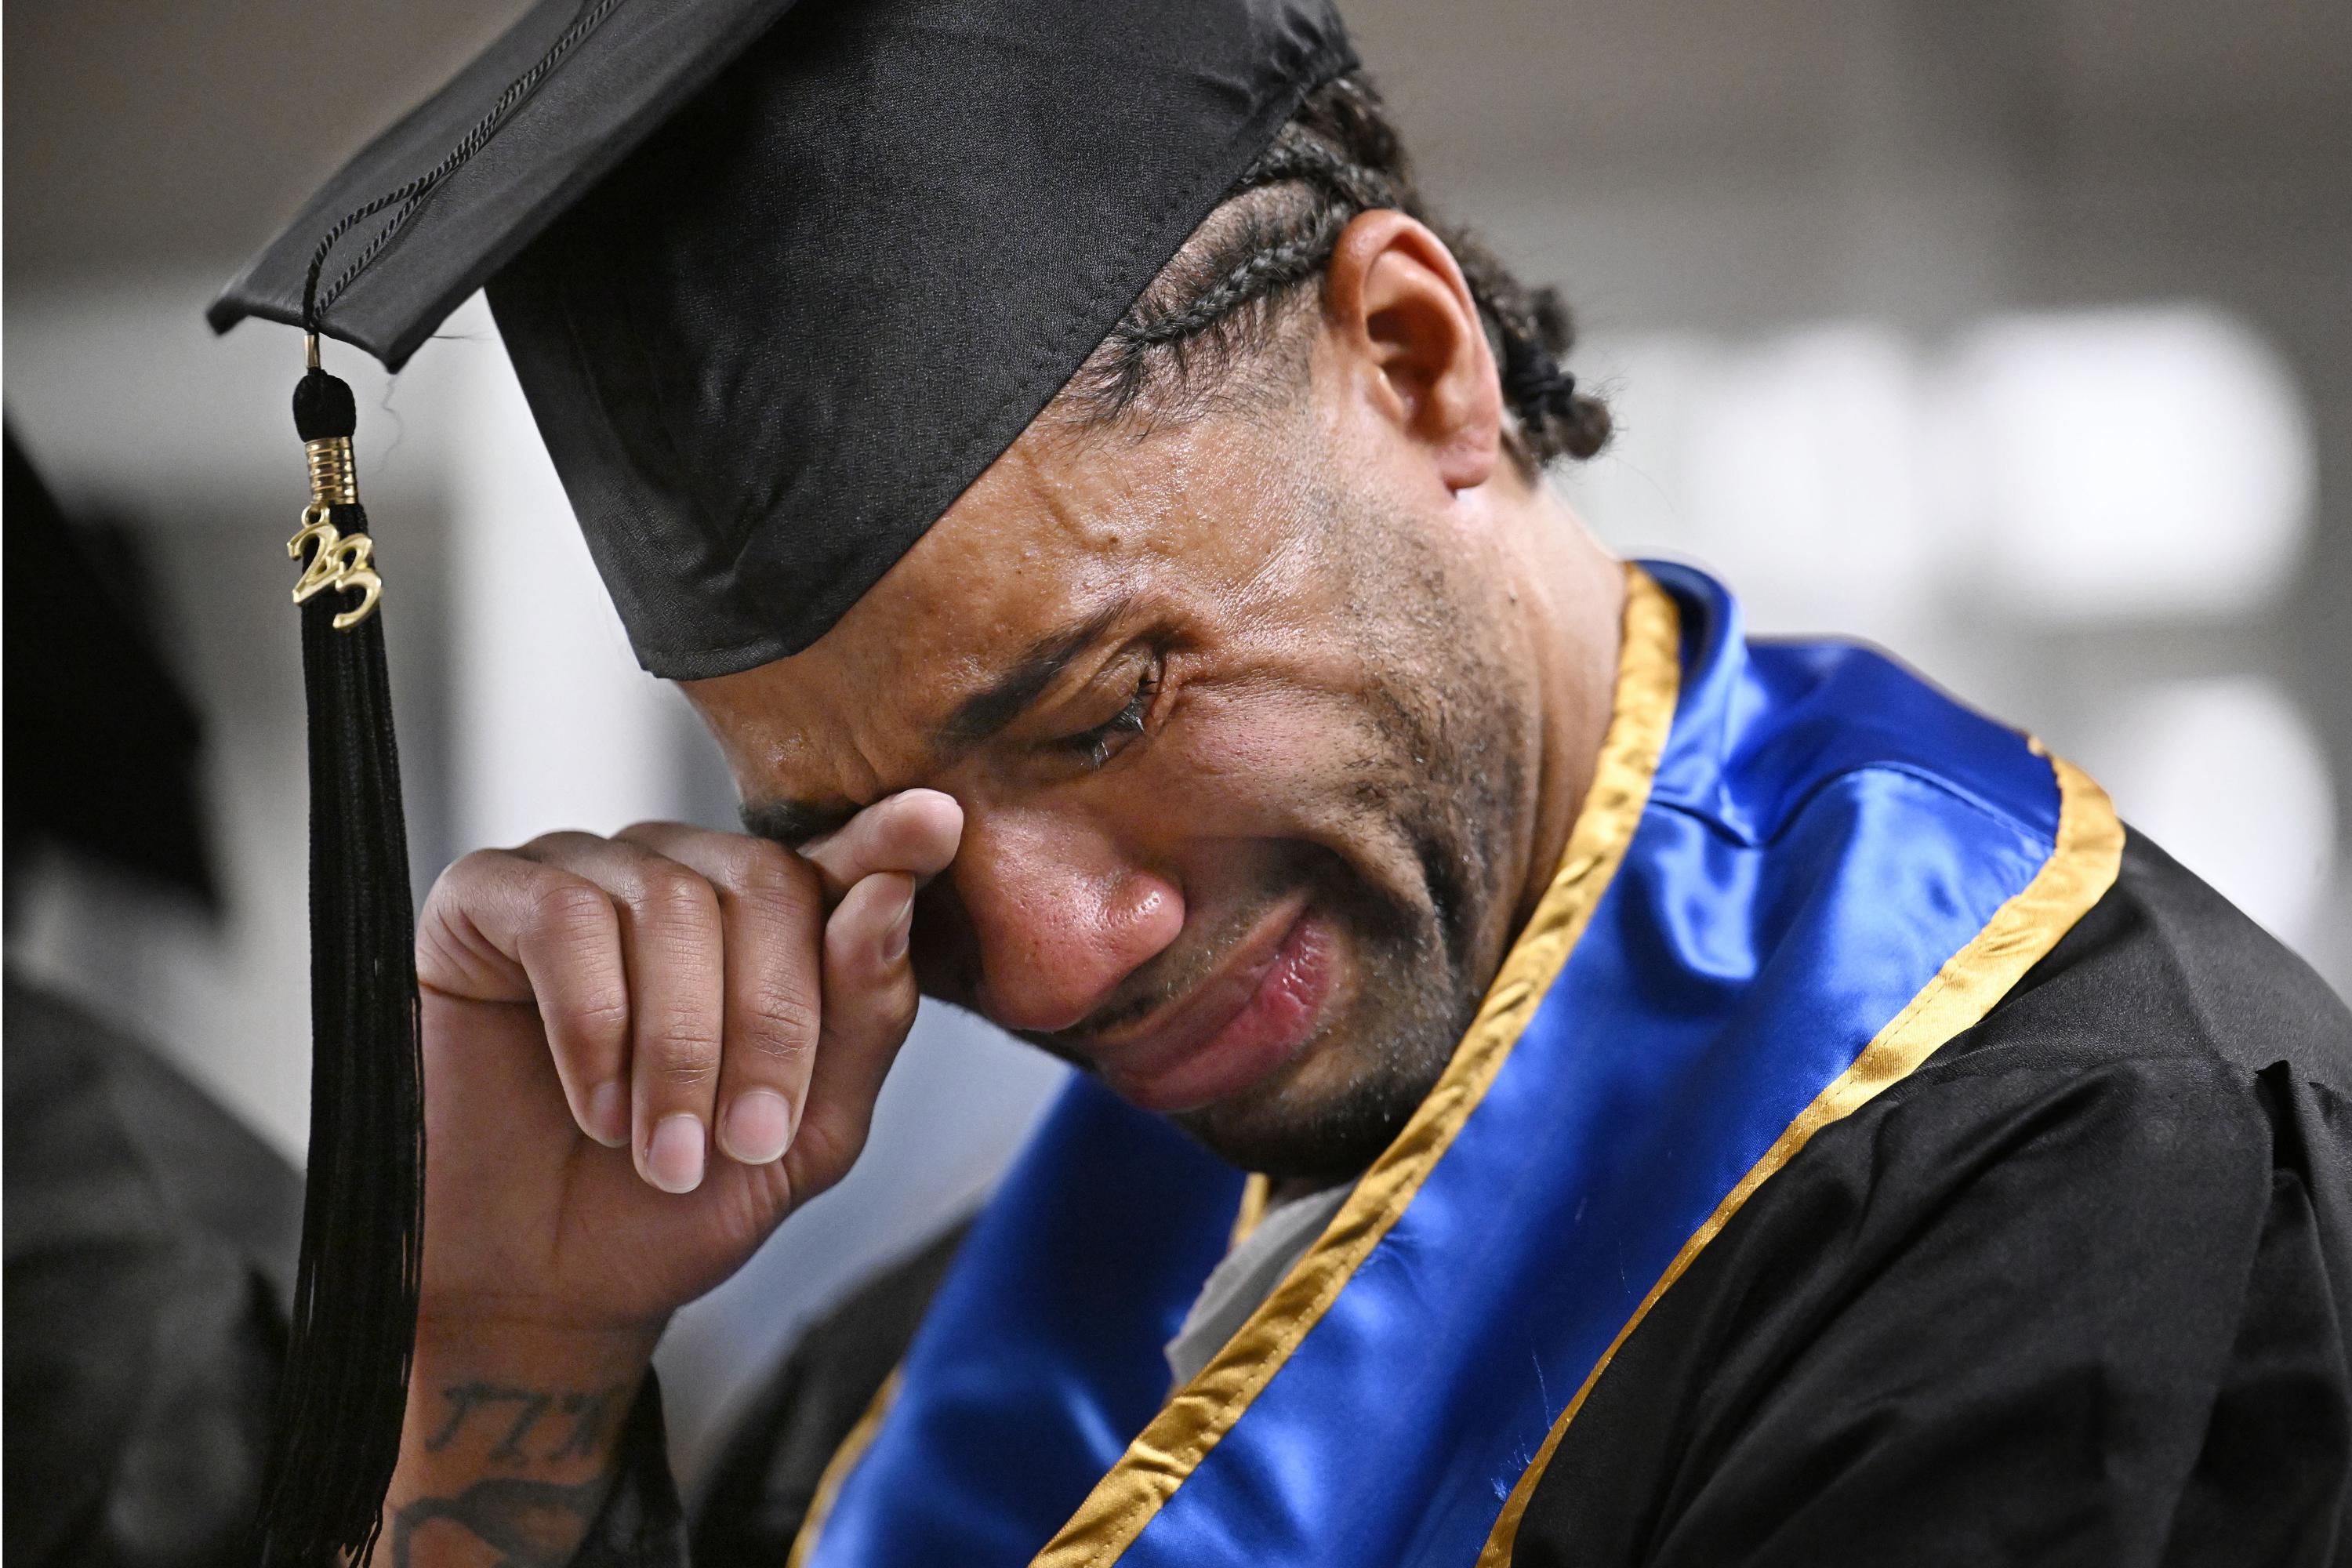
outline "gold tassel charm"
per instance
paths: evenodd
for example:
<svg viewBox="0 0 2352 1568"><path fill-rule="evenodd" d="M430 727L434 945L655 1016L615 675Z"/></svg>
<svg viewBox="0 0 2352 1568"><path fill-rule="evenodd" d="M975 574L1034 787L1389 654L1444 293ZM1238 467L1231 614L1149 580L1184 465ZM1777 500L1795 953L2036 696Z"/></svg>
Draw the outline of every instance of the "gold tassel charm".
<svg viewBox="0 0 2352 1568"><path fill-rule="evenodd" d="M373 539L365 533L341 534L325 509L314 505L304 510L299 529L288 542L289 557L300 561L306 545L315 545L291 594L297 605L330 588L352 590L362 595L357 605L338 613L331 623L337 631L347 630L369 618L381 598L382 582L371 564Z"/></svg>
<svg viewBox="0 0 2352 1568"><path fill-rule="evenodd" d="M289 557L305 563L291 595L297 605L331 588L358 594L358 602L334 616L331 625L336 631L347 630L367 620L378 606L383 584L372 563L373 540L365 531L344 533L333 520L336 508L356 509L359 505L354 457L349 435L327 434L305 441L311 497L287 547ZM309 369L319 370L316 336L308 342Z"/></svg>

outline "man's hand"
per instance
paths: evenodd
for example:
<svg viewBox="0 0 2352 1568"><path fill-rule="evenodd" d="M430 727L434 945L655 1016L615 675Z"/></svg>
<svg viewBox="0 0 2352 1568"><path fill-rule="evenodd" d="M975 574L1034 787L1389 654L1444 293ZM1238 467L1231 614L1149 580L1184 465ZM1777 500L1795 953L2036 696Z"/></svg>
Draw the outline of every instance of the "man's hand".
<svg viewBox="0 0 2352 1568"><path fill-rule="evenodd" d="M603 1472L615 1427L557 1426L509 1441L486 1389L509 1390L518 1413L539 1390L551 1410L623 1410L667 1315L732 1273L793 1206L840 1180L862 1149L877 1094L915 1016L918 994L907 953L916 888L953 858L962 822L957 804L935 791L911 791L881 801L801 855L758 839L669 824L642 824L612 837L554 833L515 850L478 852L449 867L428 897L417 938L427 1101L427 1229L415 1384L392 1517L499 1473L522 1479L555 1461L566 1479Z"/></svg>

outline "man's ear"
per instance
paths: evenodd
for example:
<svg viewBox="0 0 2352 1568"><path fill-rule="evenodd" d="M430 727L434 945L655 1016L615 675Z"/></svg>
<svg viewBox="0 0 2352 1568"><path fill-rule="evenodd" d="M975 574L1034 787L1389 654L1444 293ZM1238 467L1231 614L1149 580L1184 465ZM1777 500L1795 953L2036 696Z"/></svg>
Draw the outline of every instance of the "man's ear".
<svg viewBox="0 0 2352 1568"><path fill-rule="evenodd" d="M1326 271L1326 329L1335 339L1346 386L1369 399L1374 411L1429 454L1444 484L1454 490L1485 484L1500 460L1502 408L1496 371L1469 286L1447 247L1426 226L1401 212L1383 209L1361 213L1342 230Z"/></svg>

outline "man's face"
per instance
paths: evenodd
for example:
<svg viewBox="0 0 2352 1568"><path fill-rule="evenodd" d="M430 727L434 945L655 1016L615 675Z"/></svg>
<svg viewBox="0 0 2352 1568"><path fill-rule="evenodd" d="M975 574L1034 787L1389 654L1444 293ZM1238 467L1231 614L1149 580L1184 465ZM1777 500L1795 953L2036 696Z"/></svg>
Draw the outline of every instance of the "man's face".
<svg viewBox="0 0 2352 1568"><path fill-rule="evenodd" d="M919 898L912 949L925 992L971 1008L1174 1120L1234 1163L1279 1175L1337 1177L1360 1172L1388 1142L1436 1079L1499 960L1528 856L1538 745L1534 679L1514 620L1510 570L1489 533L1466 528L1412 454L1307 397L1283 410L1213 414L1147 434L1034 426L819 643L793 658L688 688L731 759L754 829L804 840L887 794L919 784L955 795L966 817L957 860Z"/></svg>

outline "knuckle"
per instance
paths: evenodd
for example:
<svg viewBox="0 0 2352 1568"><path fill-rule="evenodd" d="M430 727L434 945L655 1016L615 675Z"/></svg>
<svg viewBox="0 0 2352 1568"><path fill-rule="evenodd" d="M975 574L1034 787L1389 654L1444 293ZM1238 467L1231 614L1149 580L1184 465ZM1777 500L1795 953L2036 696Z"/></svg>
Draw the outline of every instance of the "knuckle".
<svg viewBox="0 0 2352 1568"><path fill-rule="evenodd" d="M686 1079L715 1072L719 1063L720 1045L714 1021L696 1006L675 1005L660 1008L655 1017L640 1019L640 1047L654 1067Z"/></svg>
<svg viewBox="0 0 2352 1568"><path fill-rule="evenodd" d="M910 1032L919 1014L920 1000L917 987L909 981L892 987L884 1001L884 1024L895 1037L902 1039Z"/></svg>
<svg viewBox="0 0 2352 1568"><path fill-rule="evenodd" d="M597 986L582 994L562 996L541 1005L541 1016L552 1031L562 1037L604 1043L625 1036L631 1015L625 995L617 989Z"/></svg>
<svg viewBox="0 0 2352 1568"><path fill-rule="evenodd" d="M433 898L428 898L425 913L418 922L415 945L415 961L420 982L429 985L442 983L445 979L466 972L473 954L455 939L451 928Z"/></svg>
<svg viewBox="0 0 2352 1568"><path fill-rule="evenodd" d="M427 907L463 905L476 892L510 875L517 859L509 852L492 849L478 849L462 856L446 866L436 879L426 899Z"/></svg>
<svg viewBox="0 0 2352 1568"><path fill-rule="evenodd" d="M643 918L665 923L703 923L715 918L718 907L715 891L704 879L674 863L652 865L643 869L632 902Z"/></svg>
<svg viewBox="0 0 2352 1568"><path fill-rule="evenodd" d="M573 940L591 940L612 929L615 918L611 900L599 889L584 879L566 874L551 874L538 878L529 898L530 923L541 930Z"/></svg>
<svg viewBox="0 0 2352 1568"><path fill-rule="evenodd" d="M833 990L834 1004L823 1014L821 1039L843 1042L861 1050L901 1045L916 1021L920 1001L919 991L910 980L902 977L846 984Z"/></svg>
<svg viewBox="0 0 2352 1568"><path fill-rule="evenodd" d="M881 933L865 922L853 922L836 920L829 923L824 938L824 962L829 975L867 985L883 984L890 966L884 962L880 946Z"/></svg>
<svg viewBox="0 0 2352 1568"><path fill-rule="evenodd" d="M733 835L722 853L722 863L731 883L747 893L795 897L814 887L815 873L803 858L770 840Z"/></svg>
<svg viewBox="0 0 2352 1568"><path fill-rule="evenodd" d="M785 982L772 981L754 985L739 1001L747 1042L757 1051L781 1059L804 1056L814 1046L821 1021L818 1001L804 988Z"/></svg>
<svg viewBox="0 0 2352 1568"><path fill-rule="evenodd" d="M436 887L478 879L504 867L513 857L509 851L489 848L477 848L455 859L444 869L436 882Z"/></svg>
<svg viewBox="0 0 2352 1568"><path fill-rule="evenodd" d="M604 842L595 836L578 829L561 829L541 835L512 849L499 852L527 860L542 860L591 848Z"/></svg>
<svg viewBox="0 0 2352 1568"><path fill-rule="evenodd" d="M800 952L814 957L814 933L824 916L814 872L808 871L805 885L794 878L746 885L734 894L737 910L749 921L789 939Z"/></svg>
<svg viewBox="0 0 2352 1568"><path fill-rule="evenodd" d="M814 1039L806 1036L787 1036L753 1032L744 1037L742 1047L766 1067L796 1070L813 1058L815 1049Z"/></svg>
<svg viewBox="0 0 2352 1568"><path fill-rule="evenodd" d="M770 841L738 837L719 850L712 864L715 880L725 889L731 909L778 925L812 922L822 914L821 887L815 868L799 856Z"/></svg>
<svg viewBox="0 0 2352 1568"><path fill-rule="evenodd" d="M716 1042L698 1037L693 1039L674 1038L658 1042L646 1051L646 1068L658 1081L675 1090L698 1090L709 1087L719 1074L719 1056Z"/></svg>
<svg viewBox="0 0 2352 1568"><path fill-rule="evenodd" d="M792 1152L796 1164L806 1173L809 1196L838 1181L856 1161L866 1142L866 1120L812 1108L795 1134Z"/></svg>

